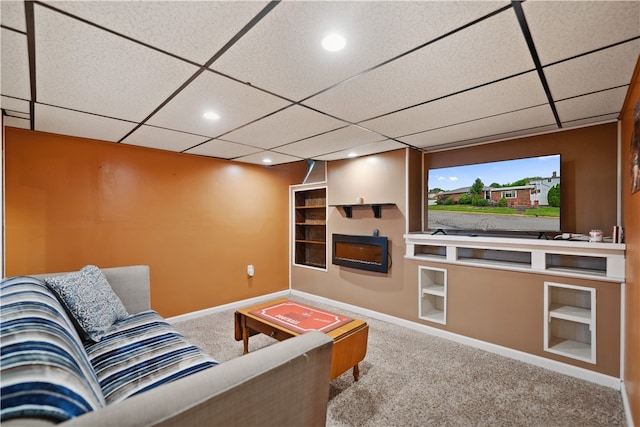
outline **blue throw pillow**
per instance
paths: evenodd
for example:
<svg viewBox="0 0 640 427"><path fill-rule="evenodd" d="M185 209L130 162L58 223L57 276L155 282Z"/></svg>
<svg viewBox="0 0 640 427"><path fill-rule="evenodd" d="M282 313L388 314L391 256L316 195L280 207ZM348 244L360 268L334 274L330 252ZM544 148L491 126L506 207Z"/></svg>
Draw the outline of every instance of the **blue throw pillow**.
<svg viewBox="0 0 640 427"><path fill-rule="evenodd" d="M1 344L0 367L1 386L0 395L0 422L15 418L42 418L59 422L102 407L106 405L98 380L85 352L80 338L61 304L41 280L28 277L16 277L3 280L0 284L0 328Z"/></svg>
<svg viewBox="0 0 640 427"><path fill-rule="evenodd" d="M102 271L97 266L89 265L84 267L80 271L45 279L46 283L58 296L79 327L81 336L85 339L98 342L110 327L116 322L127 317L128 313L118 296L113 291Z"/></svg>

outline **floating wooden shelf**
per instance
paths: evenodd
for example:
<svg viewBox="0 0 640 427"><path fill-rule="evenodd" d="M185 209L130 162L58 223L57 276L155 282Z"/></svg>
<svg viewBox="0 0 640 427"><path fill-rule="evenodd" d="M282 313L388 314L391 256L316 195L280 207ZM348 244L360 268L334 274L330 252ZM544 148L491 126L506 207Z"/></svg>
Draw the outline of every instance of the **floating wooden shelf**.
<svg viewBox="0 0 640 427"><path fill-rule="evenodd" d="M359 207L369 207L372 209L375 218L381 218L381 212L383 206L395 206L395 203L363 203L361 204L335 204L330 206L334 207L338 207L342 208L345 212L347 218L352 218L352 209Z"/></svg>

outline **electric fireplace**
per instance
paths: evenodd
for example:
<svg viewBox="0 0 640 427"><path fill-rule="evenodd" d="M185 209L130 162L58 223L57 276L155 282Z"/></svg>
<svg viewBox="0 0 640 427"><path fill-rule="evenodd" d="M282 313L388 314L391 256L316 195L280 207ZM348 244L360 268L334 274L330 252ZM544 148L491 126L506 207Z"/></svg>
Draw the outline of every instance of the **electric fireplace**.
<svg viewBox="0 0 640 427"><path fill-rule="evenodd" d="M361 236L355 235L333 234L332 237L333 242L332 261L333 264L357 269L384 273L388 272L388 241L387 237L379 236Z"/></svg>

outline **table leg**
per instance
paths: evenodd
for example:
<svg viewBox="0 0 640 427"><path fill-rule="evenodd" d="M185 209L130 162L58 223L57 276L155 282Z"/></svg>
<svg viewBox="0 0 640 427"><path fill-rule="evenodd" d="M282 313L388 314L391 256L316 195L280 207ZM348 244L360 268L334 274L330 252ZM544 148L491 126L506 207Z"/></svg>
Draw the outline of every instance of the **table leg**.
<svg viewBox="0 0 640 427"><path fill-rule="evenodd" d="M243 353L243 355L248 353L249 351L248 346L249 332L249 328L245 325L243 325L242 330L242 336L244 348Z"/></svg>
<svg viewBox="0 0 640 427"><path fill-rule="evenodd" d="M354 381L358 381L359 377L359 367L357 363L353 368L353 373Z"/></svg>

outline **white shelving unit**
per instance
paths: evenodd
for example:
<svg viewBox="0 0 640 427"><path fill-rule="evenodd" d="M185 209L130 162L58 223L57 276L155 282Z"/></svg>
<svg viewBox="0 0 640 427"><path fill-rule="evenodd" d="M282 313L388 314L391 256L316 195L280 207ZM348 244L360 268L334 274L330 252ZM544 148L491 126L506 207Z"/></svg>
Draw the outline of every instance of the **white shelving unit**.
<svg viewBox="0 0 640 427"><path fill-rule="evenodd" d="M596 289L572 285L549 282L544 282L544 351L553 353L595 364L596 360Z"/></svg>
<svg viewBox="0 0 640 427"><path fill-rule="evenodd" d="M412 233L404 235L406 247L405 258L420 261L429 261L486 268L549 274L556 276L582 278L619 283L624 282L625 272L625 245L621 244L515 238L457 236L451 235L435 235L420 233Z"/></svg>
<svg viewBox="0 0 640 427"><path fill-rule="evenodd" d="M446 310L447 288L447 270L443 269L423 266L419 266L419 318L425 320L441 324L446 324Z"/></svg>

